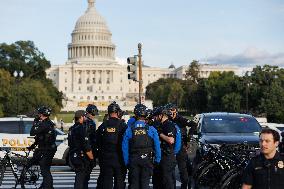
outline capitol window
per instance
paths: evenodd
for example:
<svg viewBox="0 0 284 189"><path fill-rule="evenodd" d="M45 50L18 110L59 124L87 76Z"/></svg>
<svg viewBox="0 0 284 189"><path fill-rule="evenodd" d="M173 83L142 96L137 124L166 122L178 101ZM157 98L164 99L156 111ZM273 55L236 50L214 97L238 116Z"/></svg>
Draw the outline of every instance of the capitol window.
<svg viewBox="0 0 284 189"><path fill-rule="evenodd" d="M65 91L67 91L67 87L65 87Z"/></svg>
<svg viewBox="0 0 284 189"><path fill-rule="evenodd" d="M94 98L94 100L97 100L98 99L96 95Z"/></svg>
<svg viewBox="0 0 284 189"><path fill-rule="evenodd" d="M111 96L109 96L108 99L111 100Z"/></svg>
<svg viewBox="0 0 284 189"><path fill-rule="evenodd" d="M102 100L104 100L104 96L102 96Z"/></svg>
<svg viewBox="0 0 284 189"><path fill-rule="evenodd" d="M73 99L76 99L76 96L73 96Z"/></svg>

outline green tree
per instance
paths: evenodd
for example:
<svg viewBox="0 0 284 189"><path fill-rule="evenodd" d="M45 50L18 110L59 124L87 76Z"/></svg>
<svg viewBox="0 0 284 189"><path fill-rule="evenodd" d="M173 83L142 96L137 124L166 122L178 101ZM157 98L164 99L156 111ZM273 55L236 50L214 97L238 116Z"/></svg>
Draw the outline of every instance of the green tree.
<svg viewBox="0 0 284 189"><path fill-rule="evenodd" d="M9 94L1 105L3 108L0 107L0 116L7 116L16 115L18 108L18 113L22 114L26 114L33 110L40 105L47 105L53 108L53 112L55 113L59 112L62 106L62 102L63 94L53 85L51 80L46 78L46 74L45 70L50 67L50 62L45 58L43 53L38 50L32 41L18 41L10 45L4 43L0 44L0 69L5 70L11 74L9 74L10 80L8 77L6 72L6 77L5 81L10 84L10 88L6 86L0 85L0 91L9 90ZM17 80L11 76L16 69L17 71L22 70L24 73L24 77Z"/></svg>
<svg viewBox="0 0 284 189"><path fill-rule="evenodd" d="M190 80L196 83L198 83L199 77L200 68L199 61L193 60L190 64L188 68L188 70L186 70L186 76L187 80Z"/></svg>
<svg viewBox="0 0 284 189"><path fill-rule="evenodd" d="M181 104L184 93L184 91L181 84L179 82L175 81L176 82L171 83L169 87L170 87L170 91L169 92L167 101L170 102L177 104L175 105L179 105Z"/></svg>
<svg viewBox="0 0 284 189"><path fill-rule="evenodd" d="M11 95L11 77L9 72L3 69L0 69L0 117L6 116L5 115L5 105L9 99Z"/></svg>

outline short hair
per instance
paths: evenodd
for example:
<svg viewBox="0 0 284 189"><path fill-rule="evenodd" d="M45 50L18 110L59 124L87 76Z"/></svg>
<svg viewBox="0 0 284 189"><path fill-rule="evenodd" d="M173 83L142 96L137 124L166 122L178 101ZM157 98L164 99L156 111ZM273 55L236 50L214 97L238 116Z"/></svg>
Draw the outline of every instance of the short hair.
<svg viewBox="0 0 284 189"><path fill-rule="evenodd" d="M280 141L280 134L276 131L268 127L266 127L262 129L260 133L260 135L263 134L272 134L274 141L275 142Z"/></svg>

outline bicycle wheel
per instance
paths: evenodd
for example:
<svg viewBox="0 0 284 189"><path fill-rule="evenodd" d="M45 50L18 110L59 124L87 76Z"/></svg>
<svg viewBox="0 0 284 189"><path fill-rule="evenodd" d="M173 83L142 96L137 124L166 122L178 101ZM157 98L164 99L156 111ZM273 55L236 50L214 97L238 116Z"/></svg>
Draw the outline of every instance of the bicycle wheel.
<svg viewBox="0 0 284 189"><path fill-rule="evenodd" d="M239 171L239 168L234 168L236 169L233 169L229 171L224 175L220 181L214 188L215 189L220 189L223 184L232 176L230 175L233 175Z"/></svg>
<svg viewBox="0 0 284 189"><path fill-rule="evenodd" d="M32 166L27 169L25 168L24 167L21 173L20 179L20 183L22 188L26 185L32 185L37 186L40 184L36 182L39 180L39 179L41 175L40 173L40 169L39 166L35 165Z"/></svg>
<svg viewBox="0 0 284 189"><path fill-rule="evenodd" d="M2 182L4 178L4 174L6 169L6 161L5 160L1 160L0 163L0 187L2 184Z"/></svg>
<svg viewBox="0 0 284 189"><path fill-rule="evenodd" d="M233 174L229 177L227 179L223 184L220 189L240 189L242 185L241 180L241 171L240 171L238 172L237 172Z"/></svg>

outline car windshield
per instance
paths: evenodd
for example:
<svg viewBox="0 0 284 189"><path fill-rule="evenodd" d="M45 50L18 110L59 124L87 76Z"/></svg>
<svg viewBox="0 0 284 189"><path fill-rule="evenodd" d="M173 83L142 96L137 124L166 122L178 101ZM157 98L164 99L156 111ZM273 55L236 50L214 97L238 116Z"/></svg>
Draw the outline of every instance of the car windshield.
<svg viewBox="0 0 284 189"><path fill-rule="evenodd" d="M201 132L208 133L247 133L260 132L261 128L261 127L257 121L253 118L249 117L235 116L221 116L215 115L217 116L211 116L205 117L202 121L202 123Z"/></svg>

